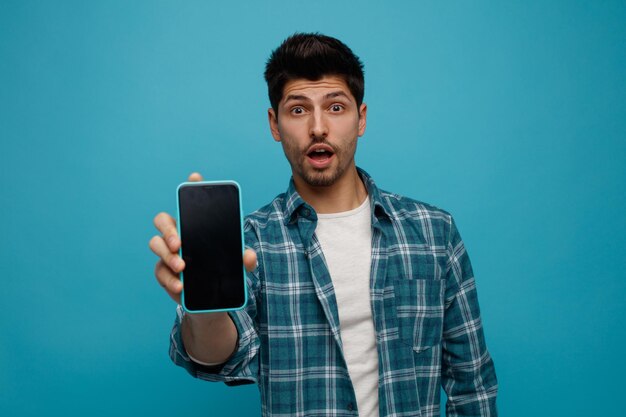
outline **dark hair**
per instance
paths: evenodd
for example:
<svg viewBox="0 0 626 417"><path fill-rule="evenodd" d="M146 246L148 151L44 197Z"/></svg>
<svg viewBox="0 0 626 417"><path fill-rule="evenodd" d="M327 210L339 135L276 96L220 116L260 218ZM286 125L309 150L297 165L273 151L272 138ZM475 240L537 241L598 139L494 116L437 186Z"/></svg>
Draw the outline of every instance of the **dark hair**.
<svg viewBox="0 0 626 417"><path fill-rule="evenodd" d="M364 83L363 64L350 48L337 39L317 33L296 33L283 41L281 45L272 52L267 62L264 75L267 83L270 102L273 109L277 113L279 103L282 98L284 86L290 80L303 78L309 80L316 81L328 75L339 76L343 78L357 103L357 108L362 104L364 93Z"/></svg>

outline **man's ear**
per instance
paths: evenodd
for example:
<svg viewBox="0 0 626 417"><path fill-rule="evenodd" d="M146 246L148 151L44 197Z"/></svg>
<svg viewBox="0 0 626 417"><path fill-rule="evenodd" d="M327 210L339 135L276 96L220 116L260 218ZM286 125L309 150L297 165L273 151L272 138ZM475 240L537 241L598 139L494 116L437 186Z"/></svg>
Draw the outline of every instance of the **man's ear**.
<svg viewBox="0 0 626 417"><path fill-rule="evenodd" d="M358 137L362 136L365 132L366 127L367 109L367 105L364 103L362 103L359 109L359 124Z"/></svg>
<svg viewBox="0 0 626 417"><path fill-rule="evenodd" d="M268 111L268 119L271 133L275 141L280 142L281 140L280 132L279 132L276 112L275 112L273 108L269 108Z"/></svg>

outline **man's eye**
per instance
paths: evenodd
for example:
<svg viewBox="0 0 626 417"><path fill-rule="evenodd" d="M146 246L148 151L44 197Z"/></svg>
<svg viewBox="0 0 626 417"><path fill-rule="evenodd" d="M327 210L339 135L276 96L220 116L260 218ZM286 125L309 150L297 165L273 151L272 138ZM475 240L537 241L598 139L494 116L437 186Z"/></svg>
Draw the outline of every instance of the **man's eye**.
<svg viewBox="0 0 626 417"><path fill-rule="evenodd" d="M294 107L291 111L292 114L302 114L304 111L305 110L301 107Z"/></svg>
<svg viewBox="0 0 626 417"><path fill-rule="evenodd" d="M339 112L343 110L343 106L341 105L336 104L331 106L331 111L334 112Z"/></svg>

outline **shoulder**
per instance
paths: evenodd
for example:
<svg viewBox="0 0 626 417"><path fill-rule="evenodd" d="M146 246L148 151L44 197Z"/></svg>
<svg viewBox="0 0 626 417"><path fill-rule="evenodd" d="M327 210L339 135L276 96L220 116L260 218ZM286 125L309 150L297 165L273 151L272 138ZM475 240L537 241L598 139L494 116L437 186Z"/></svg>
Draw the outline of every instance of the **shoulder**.
<svg viewBox="0 0 626 417"><path fill-rule="evenodd" d="M384 210L391 220L398 222L427 221L449 227L452 223L452 217L449 212L440 208L422 201L399 194L387 191L378 187L375 183L371 176L361 169L359 171L371 197L377 205Z"/></svg>
<svg viewBox="0 0 626 417"><path fill-rule="evenodd" d="M380 198L386 203L390 210L390 215L401 219L408 218L424 218L440 220L449 223L451 219L451 214L447 211L431 204L402 195L382 190L380 190Z"/></svg>
<svg viewBox="0 0 626 417"><path fill-rule="evenodd" d="M388 213L391 221L401 228L414 227L421 229L426 235L430 235L438 243L443 243L442 240L448 241L454 221L452 215L447 211L431 204L412 198L383 190L379 190L379 196L382 201L383 206Z"/></svg>
<svg viewBox="0 0 626 417"><path fill-rule="evenodd" d="M284 221L285 194L283 193L278 195L268 204L245 216L245 220L244 229L263 229L274 223Z"/></svg>
<svg viewBox="0 0 626 417"><path fill-rule="evenodd" d="M280 245L289 240L289 232L287 229L285 219L286 194L279 194L269 203L246 216L244 224L244 235L247 245L259 253L264 249L271 248Z"/></svg>

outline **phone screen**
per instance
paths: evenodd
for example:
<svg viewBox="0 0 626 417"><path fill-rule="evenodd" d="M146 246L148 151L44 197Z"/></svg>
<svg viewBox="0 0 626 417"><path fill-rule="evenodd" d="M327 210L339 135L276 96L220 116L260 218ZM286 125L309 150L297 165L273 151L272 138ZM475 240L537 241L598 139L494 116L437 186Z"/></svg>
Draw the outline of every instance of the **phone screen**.
<svg viewBox="0 0 626 417"><path fill-rule="evenodd" d="M246 301L245 279L242 255L243 255L242 226L239 187L235 182L212 183L200 182L181 184L178 189L179 221L179 229L181 241L181 255L185 263L185 268L181 275L183 286L182 298L185 309L192 312L239 309L244 306Z"/></svg>

